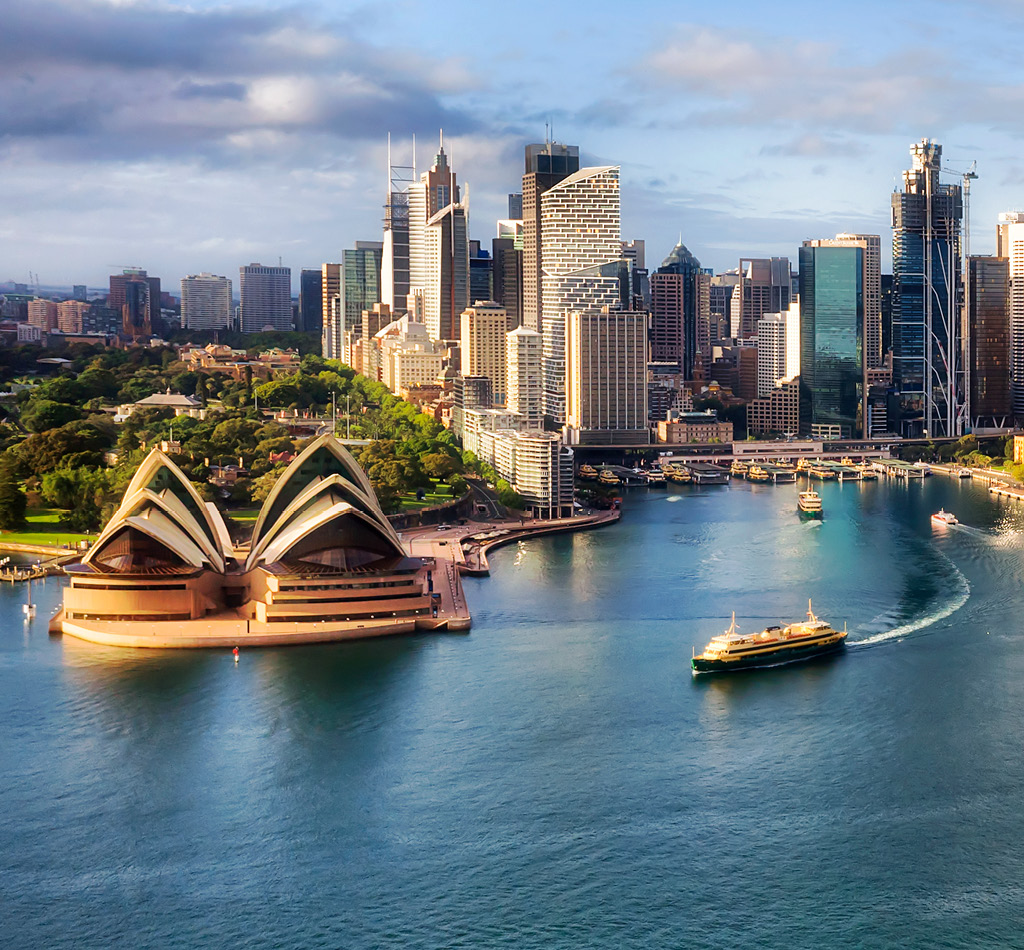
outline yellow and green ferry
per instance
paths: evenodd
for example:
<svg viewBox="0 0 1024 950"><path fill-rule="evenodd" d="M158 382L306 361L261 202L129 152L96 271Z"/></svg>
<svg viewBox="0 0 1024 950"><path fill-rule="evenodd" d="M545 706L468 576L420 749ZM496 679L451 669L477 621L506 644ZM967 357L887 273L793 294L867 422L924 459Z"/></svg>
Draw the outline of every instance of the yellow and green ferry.
<svg viewBox="0 0 1024 950"><path fill-rule="evenodd" d="M736 630L735 613L729 628L722 634L712 638L700 655L694 653L692 660L692 673L727 672L787 664L839 651L845 646L847 631L836 631L827 622L817 619L808 600L807 620L783 626L770 626L758 633L741 634Z"/></svg>

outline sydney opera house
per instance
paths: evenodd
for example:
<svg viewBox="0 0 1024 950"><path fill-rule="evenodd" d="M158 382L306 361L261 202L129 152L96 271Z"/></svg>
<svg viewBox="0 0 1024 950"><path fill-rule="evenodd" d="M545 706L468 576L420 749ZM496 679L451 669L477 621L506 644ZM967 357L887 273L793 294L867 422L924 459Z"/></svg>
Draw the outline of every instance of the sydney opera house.
<svg viewBox="0 0 1024 950"><path fill-rule="evenodd" d="M330 435L311 442L280 477L261 509L248 541L234 543L224 520L214 504L205 502L185 475L162 451L151 451L133 478L118 509L81 562L66 566L70 581L56 625L67 635L103 644L133 647L195 647L270 645L332 641L456 626L437 614L432 561L410 557L382 511L367 477L347 450Z"/></svg>

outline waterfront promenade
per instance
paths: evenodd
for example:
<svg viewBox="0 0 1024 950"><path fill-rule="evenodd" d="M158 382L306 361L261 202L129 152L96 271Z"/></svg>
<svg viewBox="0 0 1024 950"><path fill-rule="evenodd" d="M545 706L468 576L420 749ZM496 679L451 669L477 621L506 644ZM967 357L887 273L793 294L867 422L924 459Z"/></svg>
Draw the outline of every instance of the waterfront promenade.
<svg viewBox="0 0 1024 950"><path fill-rule="evenodd" d="M369 621L339 621L290 624L286 633L279 624L262 623L238 609L221 611L189 622L153 620L142 629L133 622L67 620L60 611L50 622L51 633L65 632L104 645L135 648L180 649L283 646L373 638L413 632L459 632L468 630L473 622L461 580L462 574L486 575L489 569L485 552L496 546L540 535L590 529L618 521L618 510L584 514L566 519L493 518L452 526L429 526L400 533L400 538L411 556L424 559L424 581L433 597L431 615L416 618L384 617Z"/></svg>
<svg viewBox="0 0 1024 950"><path fill-rule="evenodd" d="M450 562L461 574L484 575L490 573L486 553L496 547L537 536L593 529L611 524L619 520L620 510L614 509L586 513L569 518L555 519L526 519L522 518L492 519L448 527L432 526L401 532L413 556L434 558L437 562Z"/></svg>

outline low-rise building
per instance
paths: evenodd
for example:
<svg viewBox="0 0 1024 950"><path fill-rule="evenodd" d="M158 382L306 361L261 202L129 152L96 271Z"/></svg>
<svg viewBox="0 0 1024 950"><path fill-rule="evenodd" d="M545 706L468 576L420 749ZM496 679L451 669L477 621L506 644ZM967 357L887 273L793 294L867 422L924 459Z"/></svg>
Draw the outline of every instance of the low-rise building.
<svg viewBox="0 0 1024 950"><path fill-rule="evenodd" d="M799 429L799 376L791 379L782 380L765 396L752 400L747 407L747 426L748 432L755 435L797 433Z"/></svg>
<svg viewBox="0 0 1024 950"><path fill-rule="evenodd" d="M733 438L733 426L731 422L717 420L717 415L712 409L701 412L689 412L670 410L668 419L658 422L657 429L658 442L670 444L720 442L731 442Z"/></svg>
<svg viewBox="0 0 1024 950"><path fill-rule="evenodd" d="M199 419L205 419L206 410L200 401L192 397L178 393L171 393L169 387L166 392L154 394L132 403L119 405L114 417L114 422L124 422L137 410L173 409L175 416L186 416Z"/></svg>

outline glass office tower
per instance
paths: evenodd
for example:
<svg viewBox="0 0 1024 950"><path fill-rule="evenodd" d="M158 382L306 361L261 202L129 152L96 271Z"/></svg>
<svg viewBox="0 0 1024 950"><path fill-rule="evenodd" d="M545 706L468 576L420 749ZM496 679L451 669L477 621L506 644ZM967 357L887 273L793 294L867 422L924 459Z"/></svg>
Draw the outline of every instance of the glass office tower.
<svg viewBox="0 0 1024 950"><path fill-rule="evenodd" d="M962 297L961 224L963 216L962 187L940 184L942 146L926 139L911 147L912 169L903 172L903 190L892 194L893 250L892 338L894 383L899 394L900 418L890 423L904 437L939 437L959 434L965 421L963 340L960 326Z"/></svg>
<svg viewBox="0 0 1024 950"><path fill-rule="evenodd" d="M800 351L801 378L800 393L801 431L828 437L834 435L849 437L860 434L860 396L862 391L864 367L864 248L857 246L844 246L828 241L809 241L799 251L799 281L801 310Z"/></svg>

